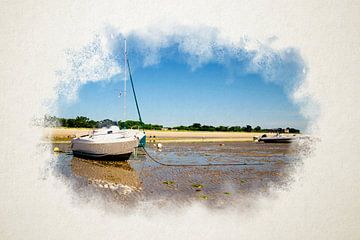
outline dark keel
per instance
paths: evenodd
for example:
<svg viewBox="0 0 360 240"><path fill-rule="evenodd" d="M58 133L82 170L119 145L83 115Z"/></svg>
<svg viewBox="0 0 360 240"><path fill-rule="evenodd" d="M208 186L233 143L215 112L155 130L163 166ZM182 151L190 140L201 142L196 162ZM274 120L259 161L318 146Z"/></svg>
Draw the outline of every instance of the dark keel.
<svg viewBox="0 0 360 240"><path fill-rule="evenodd" d="M272 139L268 138L270 139L260 139L259 142L270 143L290 143L294 141L294 139L284 138L280 139L270 138Z"/></svg>
<svg viewBox="0 0 360 240"><path fill-rule="evenodd" d="M129 159L132 153L123 154L119 155L109 155L97 154L93 154L77 151L73 151L73 155L76 157L82 158L85 159L99 160L114 161L124 161Z"/></svg>

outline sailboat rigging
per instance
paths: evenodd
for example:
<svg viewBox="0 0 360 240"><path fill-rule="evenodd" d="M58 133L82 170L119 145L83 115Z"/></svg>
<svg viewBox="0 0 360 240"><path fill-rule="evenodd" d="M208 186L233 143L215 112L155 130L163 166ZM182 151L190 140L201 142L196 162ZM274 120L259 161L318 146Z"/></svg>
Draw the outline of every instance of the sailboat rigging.
<svg viewBox="0 0 360 240"><path fill-rule="evenodd" d="M136 147L144 146L146 142L146 136L143 130L126 129L126 128L120 130L118 126L112 126L109 128L105 128L94 130L91 134L84 136L72 139L71 146L74 156L90 158L100 158L116 160L127 160L134 151ZM126 41L125 39L124 56L124 90L123 94L124 100L124 121L126 124L126 91L127 73L126 68L128 68L130 80L138 113L140 122L142 125L142 121L137 100L130 68L129 60L127 58Z"/></svg>

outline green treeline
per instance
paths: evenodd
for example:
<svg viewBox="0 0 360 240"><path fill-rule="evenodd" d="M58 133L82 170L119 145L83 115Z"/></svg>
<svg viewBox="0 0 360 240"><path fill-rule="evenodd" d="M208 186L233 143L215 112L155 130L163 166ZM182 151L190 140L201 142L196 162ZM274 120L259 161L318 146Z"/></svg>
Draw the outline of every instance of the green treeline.
<svg viewBox="0 0 360 240"><path fill-rule="evenodd" d="M263 129L259 126L254 127L256 128L251 127L253 126L247 125L243 127L239 126L218 126L216 127L208 125L202 125L199 123L195 123L190 126L179 126L172 128L175 129L180 130L201 131L214 131L235 132L277 132L282 133L286 132L291 133L300 133L300 130L292 128L288 128L282 129L284 128L267 129Z"/></svg>
<svg viewBox="0 0 360 240"><path fill-rule="evenodd" d="M77 128L96 128L109 127L117 124L121 128L125 128L129 129L134 128L140 128L150 130L160 130L164 129L163 125L142 123L142 125L139 121L129 120L124 122L120 121L117 122L109 119L105 119L100 121L95 121L83 116L78 116L74 119L59 118L52 116L45 116L45 120L46 126L62 127ZM293 128L287 128L263 129L259 126L254 127L247 125L243 127L239 126L220 126L202 125L199 123L195 123L189 126L178 126L166 129L170 130L191 131L213 131L236 132L263 132L296 133L300 133L300 130Z"/></svg>
<svg viewBox="0 0 360 240"><path fill-rule="evenodd" d="M142 124L138 121L128 120L126 122L118 121L118 122L108 119L98 121L92 120L86 117L82 116L78 116L74 119L70 118L58 118L54 116L45 116L45 126L56 127L80 128L96 128L109 127L114 125L118 125L120 129L121 128L125 128L129 129L134 128L138 128L156 130L160 130L164 127L162 125L152 124Z"/></svg>

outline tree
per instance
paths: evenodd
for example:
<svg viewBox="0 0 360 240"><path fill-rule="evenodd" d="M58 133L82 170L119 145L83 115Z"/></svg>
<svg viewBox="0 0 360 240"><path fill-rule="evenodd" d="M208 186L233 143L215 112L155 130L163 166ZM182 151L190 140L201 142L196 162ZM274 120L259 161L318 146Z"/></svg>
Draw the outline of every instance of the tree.
<svg viewBox="0 0 360 240"><path fill-rule="evenodd" d="M228 127L224 126L218 126L217 128L216 126L216 131L228 131Z"/></svg>
<svg viewBox="0 0 360 240"><path fill-rule="evenodd" d="M96 128L98 124L98 122L93 120L90 120L89 122L88 120L87 127L92 128Z"/></svg>
<svg viewBox="0 0 360 240"><path fill-rule="evenodd" d="M201 124L199 123L194 123L190 126L190 130L200 130L201 128Z"/></svg>
<svg viewBox="0 0 360 240"><path fill-rule="evenodd" d="M258 126L254 128L255 133L256 132L260 132L261 131L261 127L259 126Z"/></svg>
<svg viewBox="0 0 360 240"><path fill-rule="evenodd" d="M229 128L229 131L238 132L242 131L242 128L239 126L233 126Z"/></svg>
<svg viewBox="0 0 360 240"><path fill-rule="evenodd" d="M300 130L292 128L289 128L289 133L300 133Z"/></svg>
<svg viewBox="0 0 360 240"><path fill-rule="evenodd" d="M188 127L181 125L182 126L173 127L179 130L188 130Z"/></svg>
<svg viewBox="0 0 360 240"><path fill-rule="evenodd" d="M249 125L245 125L247 126L242 129L246 132L251 132L252 131L252 127Z"/></svg>
<svg viewBox="0 0 360 240"><path fill-rule="evenodd" d="M216 128L214 126L210 126L205 125L201 126L201 129L199 130L204 131L216 131Z"/></svg>
<svg viewBox="0 0 360 240"><path fill-rule="evenodd" d="M67 119L66 123L67 121L67 126L66 127L72 128L76 127L75 124L75 119Z"/></svg>

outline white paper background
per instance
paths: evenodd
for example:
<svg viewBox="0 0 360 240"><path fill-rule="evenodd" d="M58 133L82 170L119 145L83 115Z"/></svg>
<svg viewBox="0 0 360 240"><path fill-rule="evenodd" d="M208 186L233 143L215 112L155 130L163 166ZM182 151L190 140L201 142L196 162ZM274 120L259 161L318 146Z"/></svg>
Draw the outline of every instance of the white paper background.
<svg viewBox="0 0 360 240"><path fill-rule="evenodd" d="M0 235L2 239L207 239L360 239L359 145L359 104L360 20L360 1L210 1L105 1L2 1L0 11L0 82L0 128L1 138L0 179L1 183L0 200ZM87 204L75 202L71 191L63 182L46 171L50 157L48 152L42 152L37 145L43 130L31 127L31 119L50 111L46 106L57 98L58 79L53 72L65 66L63 55L64 49L81 47L92 41L93 37L109 25L126 33L132 31L145 31L158 27L167 34L171 34L180 25L194 27L209 26L218 29L222 38L235 42L244 35L263 41L275 35L278 39L274 44L273 48L297 47L308 65L307 81L293 93L294 101L302 102L302 113L309 117L313 133L321 138L312 156L304 159L304 167L297 172L297 179L290 191L274 193L274 198L258 199L256 209L245 213L234 210L214 211L195 205L179 209L159 209L144 206L131 214L112 214L98 206L97 200ZM320 117L313 120L313 102L319 105Z"/></svg>

